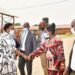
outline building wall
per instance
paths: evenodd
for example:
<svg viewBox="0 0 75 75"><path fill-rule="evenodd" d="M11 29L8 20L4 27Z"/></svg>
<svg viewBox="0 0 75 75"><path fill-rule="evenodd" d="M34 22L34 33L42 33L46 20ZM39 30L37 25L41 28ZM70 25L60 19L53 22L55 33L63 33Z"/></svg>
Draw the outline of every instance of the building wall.
<svg viewBox="0 0 75 75"><path fill-rule="evenodd" d="M57 28L56 30L56 34L63 34L70 33L70 28Z"/></svg>
<svg viewBox="0 0 75 75"><path fill-rule="evenodd" d="M66 34L70 34L70 28L57 28L56 31L56 35ZM20 32L22 31L22 28L18 28L17 30L16 28L16 38L19 39ZM39 34L39 30L30 30L33 31L35 34L36 36L37 34L36 38Z"/></svg>

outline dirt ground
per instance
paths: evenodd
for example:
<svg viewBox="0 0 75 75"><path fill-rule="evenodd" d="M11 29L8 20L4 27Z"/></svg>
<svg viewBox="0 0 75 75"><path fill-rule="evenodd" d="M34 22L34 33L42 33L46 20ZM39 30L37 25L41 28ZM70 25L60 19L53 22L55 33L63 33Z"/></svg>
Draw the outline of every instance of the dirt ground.
<svg viewBox="0 0 75 75"><path fill-rule="evenodd" d="M69 54L71 50L73 43L73 42L75 38L75 37L71 37L62 39L63 40L64 50L65 57L66 61L66 67L67 67L69 59L67 58L69 58ZM33 68L32 75L44 75L43 70L41 64L40 57L36 58L35 58L33 62ZM20 74L18 69L18 74L16 75L20 75ZM18 62L17 60L16 64Z"/></svg>

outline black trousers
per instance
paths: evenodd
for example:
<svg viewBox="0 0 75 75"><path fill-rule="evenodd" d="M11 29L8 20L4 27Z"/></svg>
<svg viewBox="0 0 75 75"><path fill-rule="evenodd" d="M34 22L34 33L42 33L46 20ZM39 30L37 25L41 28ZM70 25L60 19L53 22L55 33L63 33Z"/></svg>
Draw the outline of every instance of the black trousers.
<svg viewBox="0 0 75 75"><path fill-rule="evenodd" d="M26 64L27 71L27 75L32 75L32 61L28 61L26 60L21 56L19 56L19 61L18 65L19 69L21 75L26 75L25 72L24 68Z"/></svg>

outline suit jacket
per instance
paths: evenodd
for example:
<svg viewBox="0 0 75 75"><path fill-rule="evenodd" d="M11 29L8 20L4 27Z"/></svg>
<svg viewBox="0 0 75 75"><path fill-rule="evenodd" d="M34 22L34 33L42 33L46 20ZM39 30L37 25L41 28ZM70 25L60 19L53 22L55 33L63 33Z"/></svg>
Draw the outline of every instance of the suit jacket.
<svg viewBox="0 0 75 75"><path fill-rule="evenodd" d="M70 74L72 71L71 67L70 69L71 64L71 60L73 51L73 47L75 43L75 39L74 42L70 53L69 60L69 64L67 69L68 73L68 75L70 75Z"/></svg>
<svg viewBox="0 0 75 75"><path fill-rule="evenodd" d="M26 38L25 47L25 54L28 55L33 52L36 48L36 39L34 35L35 34L30 31L29 30ZM21 37L24 31L22 31L20 35L20 40L21 38Z"/></svg>

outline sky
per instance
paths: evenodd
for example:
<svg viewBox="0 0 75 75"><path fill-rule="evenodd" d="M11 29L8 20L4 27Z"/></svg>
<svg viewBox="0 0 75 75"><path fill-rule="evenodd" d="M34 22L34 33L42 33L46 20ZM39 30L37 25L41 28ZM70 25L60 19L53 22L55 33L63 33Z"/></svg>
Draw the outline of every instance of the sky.
<svg viewBox="0 0 75 75"><path fill-rule="evenodd" d="M47 17L49 18L49 23L55 22L57 25L62 24L70 24L71 22L75 17L75 0L0 0L0 7L1 7L6 9L14 14L19 17L18 19L17 17L16 22L20 22L22 25L24 22L28 22L31 24L29 25L39 24L40 21L42 21L42 18Z"/></svg>

